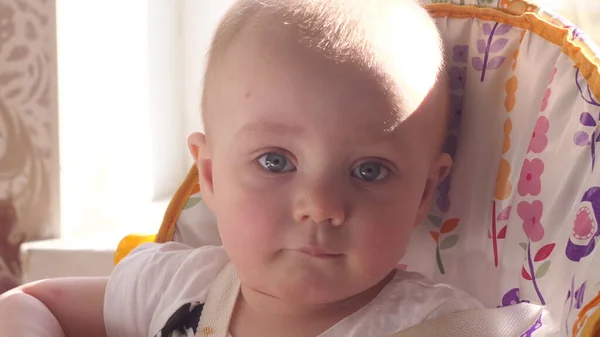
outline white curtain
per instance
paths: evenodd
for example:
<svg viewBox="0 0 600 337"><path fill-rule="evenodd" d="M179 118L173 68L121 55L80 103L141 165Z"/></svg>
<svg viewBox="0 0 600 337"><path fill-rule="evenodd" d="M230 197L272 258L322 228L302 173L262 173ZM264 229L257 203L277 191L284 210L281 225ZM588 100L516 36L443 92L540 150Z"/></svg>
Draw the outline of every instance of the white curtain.
<svg viewBox="0 0 600 337"><path fill-rule="evenodd" d="M572 2L571 6L573 7L573 19L581 28L585 30L594 38L597 43L600 43L600 1L596 0L571 0Z"/></svg>
<svg viewBox="0 0 600 337"><path fill-rule="evenodd" d="M545 7L553 10L563 16L577 25L591 36L595 42L600 44L600 0L537 0L536 3Z"/></svg>

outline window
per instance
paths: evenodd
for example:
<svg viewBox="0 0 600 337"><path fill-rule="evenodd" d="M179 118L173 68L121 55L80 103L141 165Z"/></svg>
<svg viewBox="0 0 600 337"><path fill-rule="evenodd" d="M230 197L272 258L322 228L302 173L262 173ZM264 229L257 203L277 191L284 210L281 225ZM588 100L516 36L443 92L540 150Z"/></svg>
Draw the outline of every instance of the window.
<svg viewBox="0 0 600 337"><path fill-rule="evenodd" d="M160 201L168 199L176 184L185 173L183 154L185 140L182 130L183 121L181 68L178 17L180 13L178 1L116 0L97 1L85 0L57 0L58 63L59 71L59 112L61 179L61 230L63 237L110 232L125 228L129 231L147 231L156 228L162 206Z"/></svg>

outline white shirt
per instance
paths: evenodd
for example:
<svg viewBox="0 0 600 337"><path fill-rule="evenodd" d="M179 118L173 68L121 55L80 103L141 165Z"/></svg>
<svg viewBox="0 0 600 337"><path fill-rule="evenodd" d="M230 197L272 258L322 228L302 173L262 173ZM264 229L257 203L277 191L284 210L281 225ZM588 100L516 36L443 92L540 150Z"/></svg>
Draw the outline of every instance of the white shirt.
<svg viewBox="0 0 600 337"><path fill-rule="evenodd" d="M207 294L215 278L229 261L225 251L222 246L207 246L195 249L180 243L171 242L165 244L147 243L137 248L118 264L114 270L107 285L104 306L104 315L107 337L137 337L194 336ZM462 291L447 285L430 283L423 275L398 270L393 278L371 302L353 314L345 318L317 337L355 336L366 337L386 337L423 321L461 310L483 308L479 302Z"/></svg>

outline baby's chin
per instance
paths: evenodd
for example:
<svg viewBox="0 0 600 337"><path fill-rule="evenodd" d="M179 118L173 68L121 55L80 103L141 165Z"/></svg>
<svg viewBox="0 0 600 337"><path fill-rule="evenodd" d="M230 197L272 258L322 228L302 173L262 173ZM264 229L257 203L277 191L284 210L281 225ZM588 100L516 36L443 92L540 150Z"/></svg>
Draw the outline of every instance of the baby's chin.
<svg viewBox="0 0 600 337"><path fill-rule="evenodd" d="M358 275L352 275L352 273L324 273L306 268L299 267L295 271L280 273L273 278L281 281L275 282L269 282L269 289L265 289L265 292L269 293L281 300L285 302L292 303L302 306L324 306L337 303L344 302L365 292L377 285L382 280L374 279L367 279Z"/></svg>
<svg viewBox="0 0 600 337"><path fill-rule="evenodd" d="M361 263L351 256L316 258L310 257L294 252L284 252L275 255L272 259L258 263L252 263L238 264L237 271L243 286L278 300L278 301L306 307L323 306L347 301L351 299L366 298L368 302L379 293L380 285L385 285L389 280L390 272L394 266L388 268L380 263Z"/></svg>
<svg viewBox="0 0 600 337"><path fill-rule="evenodd" d="M341 286L341 282L324 283L314 282L306 282L303 280L297 280L291 279L287 282L277 287L276 291L281 299L287 302L293 302L301 305L312 306L326 305L343 301L354 295L354 291L345 288L349 288L346 286Z"/></svg>

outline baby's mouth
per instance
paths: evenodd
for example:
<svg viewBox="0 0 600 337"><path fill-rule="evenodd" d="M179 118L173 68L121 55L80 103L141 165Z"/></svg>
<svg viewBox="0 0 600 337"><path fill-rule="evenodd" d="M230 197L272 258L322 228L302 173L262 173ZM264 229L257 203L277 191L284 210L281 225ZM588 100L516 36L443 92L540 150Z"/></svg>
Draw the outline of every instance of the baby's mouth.
<svg viewBox="0 0 600 337"><path fill-rule="evenodd" d="M294 250L303 254L308 255L315 258L324 259L330 259L337 258L343 256L343 254L342 254L325 249L316 247L304 247L302 248Z"/></svg>

